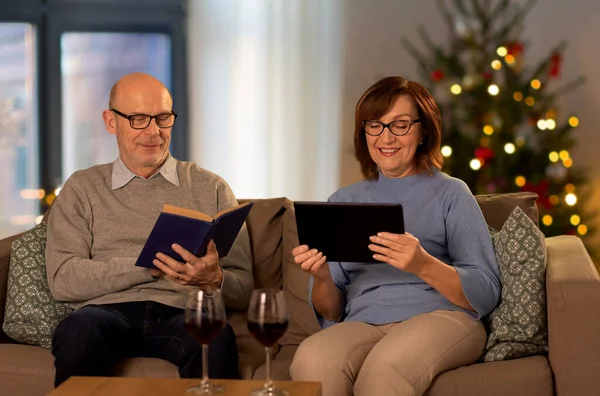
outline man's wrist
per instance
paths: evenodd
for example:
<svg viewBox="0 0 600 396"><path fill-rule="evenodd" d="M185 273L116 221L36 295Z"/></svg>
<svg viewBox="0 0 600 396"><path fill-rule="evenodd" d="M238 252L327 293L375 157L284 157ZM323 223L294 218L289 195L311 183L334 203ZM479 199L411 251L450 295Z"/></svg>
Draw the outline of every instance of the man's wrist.
<svg viewBox="0 0 600 396"><path fill-rule="evenodd" d="M217 286L221 291L224 281L224 273L223 269L219 266L218 273L219 273L218 278Z"/></svg>

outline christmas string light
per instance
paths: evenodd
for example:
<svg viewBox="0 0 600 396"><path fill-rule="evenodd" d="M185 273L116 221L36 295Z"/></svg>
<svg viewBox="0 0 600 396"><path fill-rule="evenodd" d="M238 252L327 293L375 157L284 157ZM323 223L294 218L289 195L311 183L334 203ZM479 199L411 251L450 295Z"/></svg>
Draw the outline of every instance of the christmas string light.
<svg viewBox="0 0 600 396"><path fill-rule="evenodd" d="M452 149L451 147L446 145L441 148L441 153L444 157L448 157L452 155Z"/></svg>
<svg viewBox="0 0 600 396"><path fill-rule="evenodd" d="M499 87L495 84L492 84L488 86L488 93L493 96L499 95L498 94L500 90Z"/></svg>
<svg viewBox="0 0 600 396"><path fill-rule="evenodd" d="M570 126L574 128L578 126L579 125L579 121L577 117L573 116L569 118L568 122Z"/></svg>
<svg viewBox="0 0 600 396"><path fill-rule="evenodd" d="M482 165L481 161L478 159L472 159L469 164L471 168L472 169L476 171L480 169Z"/></svg>
<svg viewBox="0 0 600 396"><path fill-rule="evenodd" d="M579 216L575 214L570 217L570 223L574 226L580 225L579 224L581 220Z"/></svg>

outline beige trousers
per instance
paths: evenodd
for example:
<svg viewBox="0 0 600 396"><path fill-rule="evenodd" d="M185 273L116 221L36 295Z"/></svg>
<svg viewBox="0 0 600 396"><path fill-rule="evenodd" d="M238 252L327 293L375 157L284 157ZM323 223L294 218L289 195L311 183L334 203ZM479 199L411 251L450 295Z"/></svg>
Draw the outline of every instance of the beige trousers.
<svg viewBox="0 0 600 396"><path fill-rule="evenodd" d="M385 396L420 396L427 390L435 376L442 372L475 362L483 352L487 336L483 325L461 311L436 311L416 316L403 322L383 325L370 325L362 322L350 321L340 323L314 334L302 342L295 355L289 372L293 381L316 381L322 383L322 396L370 395Z"/></svg>

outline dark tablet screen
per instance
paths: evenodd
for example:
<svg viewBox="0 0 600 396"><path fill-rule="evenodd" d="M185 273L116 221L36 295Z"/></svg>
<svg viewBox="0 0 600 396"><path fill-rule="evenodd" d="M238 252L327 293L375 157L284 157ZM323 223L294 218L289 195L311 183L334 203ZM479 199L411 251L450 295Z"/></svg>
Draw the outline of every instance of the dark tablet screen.
<svg viewBox="0 0 600 396"><path fill-rule="evenodd" d="M328 261L361 262L376 262L372 257L374 253L367 248L371 242L369 237L375 235L379 232L404 233L403 209L401 204L344 203L320 202L295 202L294 206L300 244L315 248L322 252L326 256Z"/></svg>

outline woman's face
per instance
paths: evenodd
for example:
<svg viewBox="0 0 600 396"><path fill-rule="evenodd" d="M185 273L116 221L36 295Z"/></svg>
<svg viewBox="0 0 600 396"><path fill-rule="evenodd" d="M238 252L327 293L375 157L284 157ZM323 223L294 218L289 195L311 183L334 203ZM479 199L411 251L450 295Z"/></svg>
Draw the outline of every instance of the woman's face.
<svg viewBox="0 0 600 396"><path fill-rule="evenodd" d="M421 123L414 123L410 128L407 134L403 136L397 136L391 133L390 128L384 128L383 132L377 136L372 136L365 133L367 146L371 157L377 165L384 176L394 178L404 177L414 173L415 163L414 159L418 144L422 141ZM418 119L418 114L417 109L412 100L406 96L399 96L390 111L376 121L386 124L396 121L412 122Z"/></svg>

